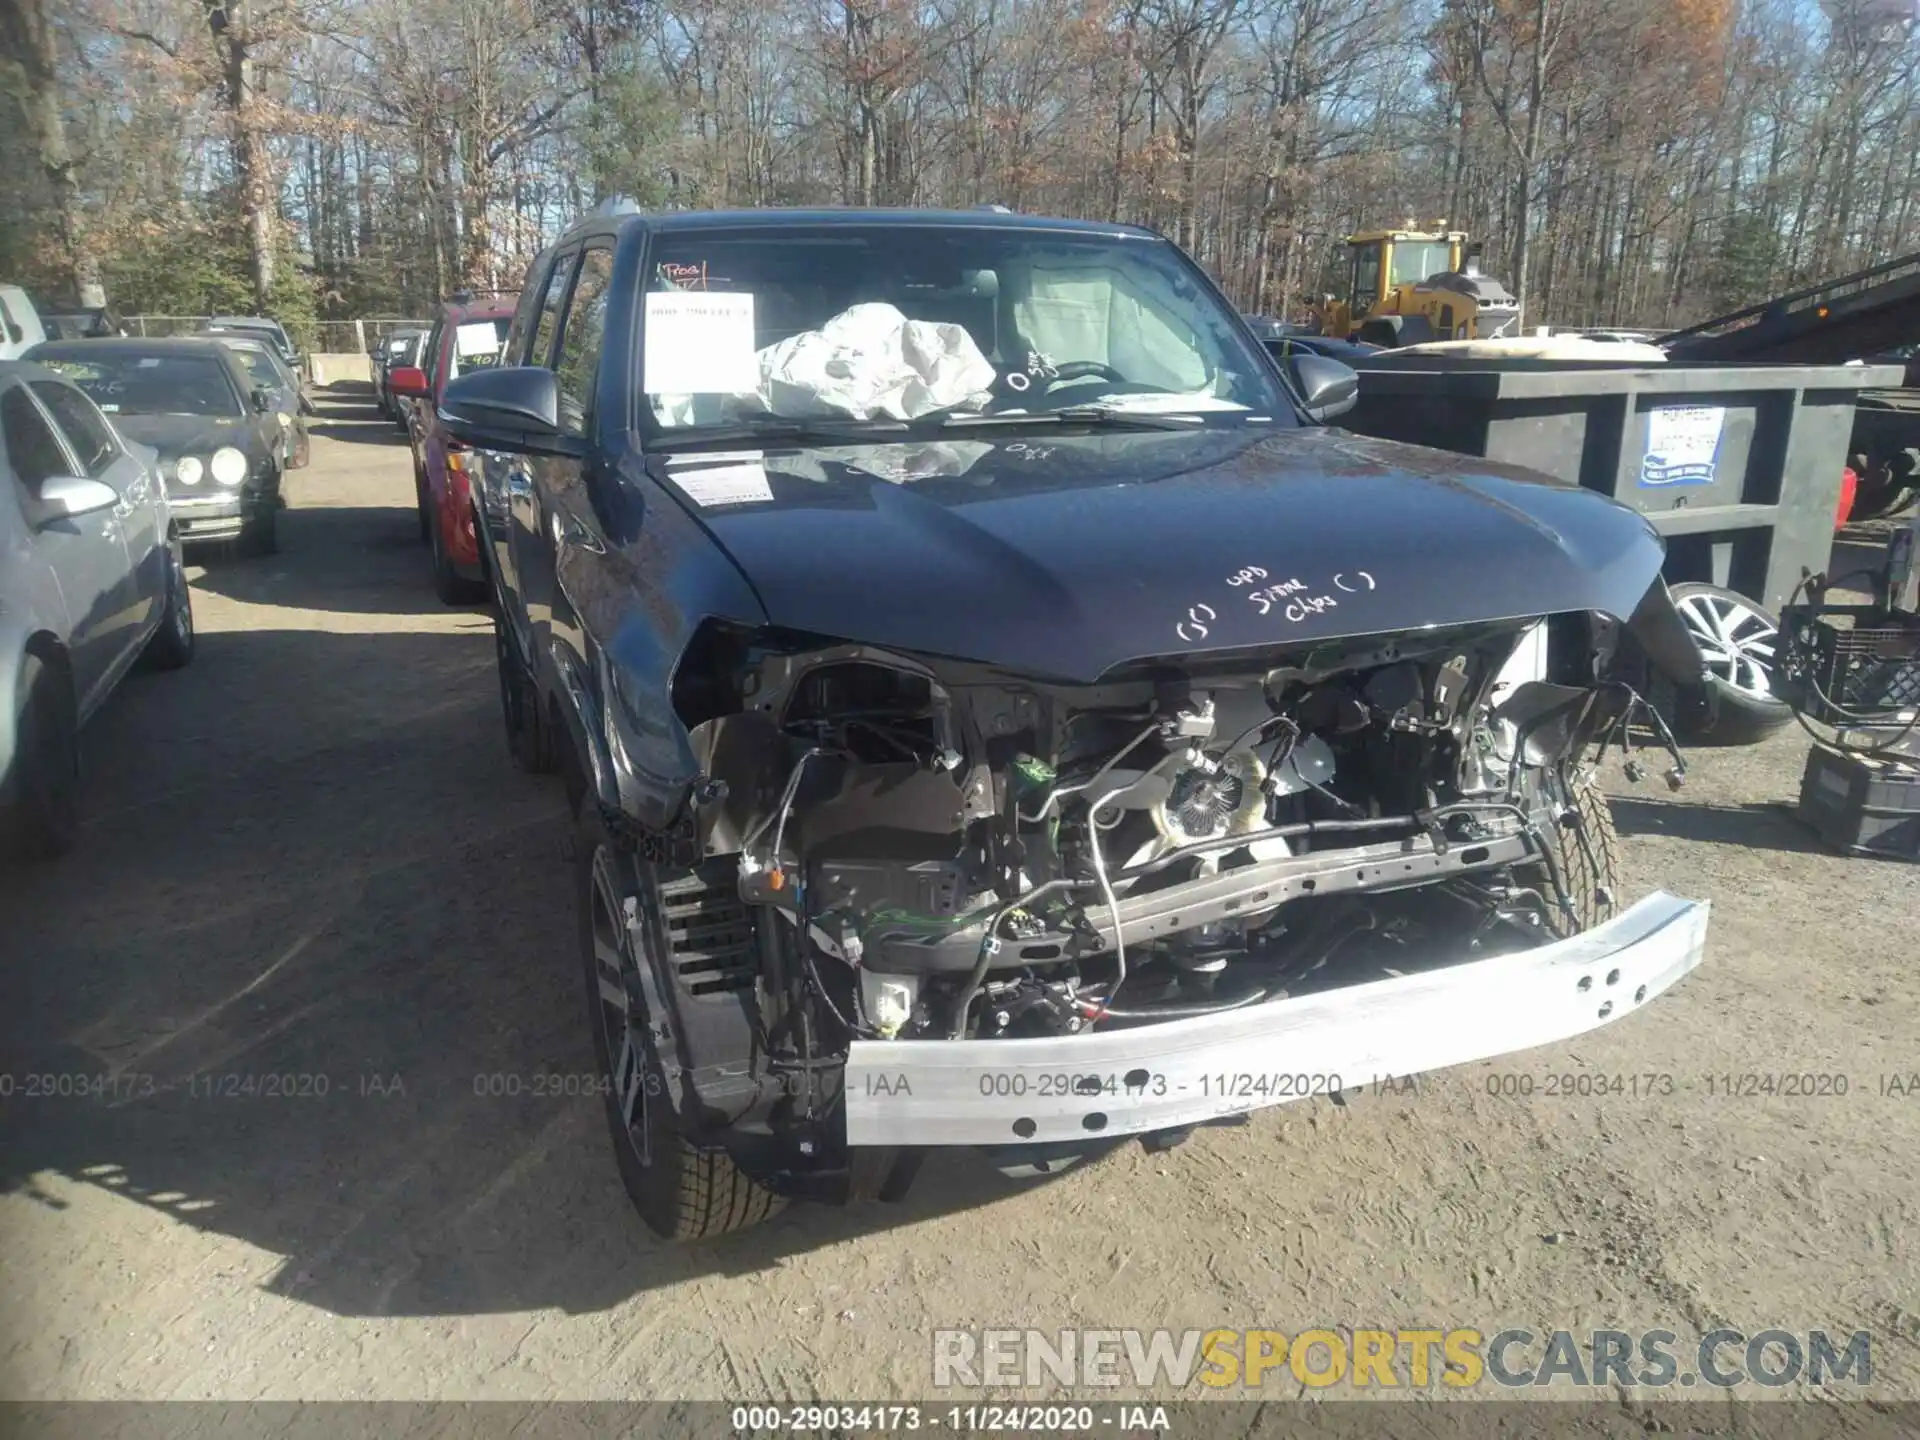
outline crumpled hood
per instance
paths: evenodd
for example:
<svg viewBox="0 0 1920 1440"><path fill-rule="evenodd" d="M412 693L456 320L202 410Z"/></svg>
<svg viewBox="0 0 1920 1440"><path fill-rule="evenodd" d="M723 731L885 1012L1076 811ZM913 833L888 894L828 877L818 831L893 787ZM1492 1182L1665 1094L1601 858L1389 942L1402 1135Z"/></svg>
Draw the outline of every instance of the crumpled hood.
<svg viewBox="0 0 1920 1440"><path fill-rule="evenodd" d="M772 624L829 637L1004 666L1023 673L1086 682L1129 660L1309 643L1369 634L1590 609L1627 619L1659 573L1664 548L1646 519L1609 499L1516 467L1319 428L1262 432L1248 428L1057 435L980 430L938 442L652 457L649 471L671 486L754 587Z"/></svg>

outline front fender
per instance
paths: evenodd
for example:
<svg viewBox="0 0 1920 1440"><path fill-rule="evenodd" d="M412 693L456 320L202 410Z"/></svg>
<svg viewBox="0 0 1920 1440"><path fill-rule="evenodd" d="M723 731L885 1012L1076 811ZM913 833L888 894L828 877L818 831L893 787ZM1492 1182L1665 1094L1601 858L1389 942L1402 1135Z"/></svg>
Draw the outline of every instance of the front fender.
<svg viewBox="0 0 1920 1440"><path fill-rule="evenodd" d="M1625 627L1640 655L1655 670L1677 685L1694 687L1710 676L1697 644L1675 607L1664 579L1656 578L1643 597Z"/></svg>
<svg viewBox="0 0 1920 1440"><path fill-rule="evenodd" d="M589 483L592 517L575 512L556 527L554 611L547 656L586 781L601 802L652 831L665 832L679 821L701 766L685 725L673 709L673 675L702 623L713 618L753 627L766 624L765 613L737 567L702 528L643 471L636 458L628 467L597 473Z"/></svg>

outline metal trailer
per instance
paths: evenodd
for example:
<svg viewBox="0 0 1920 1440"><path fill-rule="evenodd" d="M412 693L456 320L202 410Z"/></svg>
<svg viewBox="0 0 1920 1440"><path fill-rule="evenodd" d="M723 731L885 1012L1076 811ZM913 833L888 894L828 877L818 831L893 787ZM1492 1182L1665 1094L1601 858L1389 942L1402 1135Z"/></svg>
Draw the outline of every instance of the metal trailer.
<svg viewBox="0 0 1920 1440"><path fill-rule="evenodd" d="M1804 365L1882 359L1920 343L1920 250L1831 280L1794 291L1670 334L1661 341L1672 359L1683 361L1789 362ZM1862 393L1848 455L1861 481L1855 514L1867 519L1904 508L1920 485L1920 391L1911 360L1905 380L1893 379L1895 388Z"/></svg>
<svg viewBox="0 0 1920 1440"><path fill-rule="evenodd" d="M1668 583L1699 582L1732 589L1777 614L1806 570L1824 571L1832 545L1839 491L1858 395L1866 389L1899 384L1901 370L1888 366L1727 365L1672 363L1641 367L1519 359L1407 355L1388 350L1361 368L1359 402L1340 423L1355 432L1523 465L1606 494L1647 515L1668 546Z"/></svg>

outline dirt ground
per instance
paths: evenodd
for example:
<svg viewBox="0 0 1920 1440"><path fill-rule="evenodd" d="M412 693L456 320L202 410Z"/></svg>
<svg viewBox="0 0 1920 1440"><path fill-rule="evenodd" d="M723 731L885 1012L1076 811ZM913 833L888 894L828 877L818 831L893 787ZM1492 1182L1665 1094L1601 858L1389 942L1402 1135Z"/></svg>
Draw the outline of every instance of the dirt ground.
<svg viewBox="0 0 1920 1440"><path fill-rule="evenodd" d="M1616 786L1633 883L1713 900L1707 963L1660 1003L1576 1042L1428 1078L1415 1095L1373 1093L1270 1110L1160 1156L1133 1147L1037 1187L1007 1181L963 1154L936 1155L906 1203L841 1211L796 1206L762 1229L700 1248L658 1244L627 1207L593 1097L533 1094L535 1077L591 1073L558 787L514 772L501 742L488 616L433 598L398 432L349 397L318 421L312 467L291 476L282 553L266 560L205 559L194 575L201 653L186 672L134 677L87 733L87 820L78 852L54 868L0 876L0 1254L0 1395L19 1398L868 1398L928 1395L935 1327L1398 1327L1872 1330L1875 1396L1920 1398L1920 1077L1919 1022L1920 868L1825 854L1776 806L1796 793L1805 743L1793 729L1757 749L1697 752L1686 791ZM1550 1075L1671 1076L1671 1094L1546 1095ZM1844 1076L1845 1095L1744 1094L1742 1075Z"/></svg>

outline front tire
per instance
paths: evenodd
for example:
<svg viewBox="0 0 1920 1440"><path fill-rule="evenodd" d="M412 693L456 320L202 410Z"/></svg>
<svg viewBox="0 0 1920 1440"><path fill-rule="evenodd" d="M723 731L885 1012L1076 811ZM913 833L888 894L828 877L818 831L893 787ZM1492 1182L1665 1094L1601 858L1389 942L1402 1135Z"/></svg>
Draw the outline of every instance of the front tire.
<svg viewBox="0 0 1920 1440"><path fill-rule="evenodd" d="M237 543L241 555L253 557L270 556L278 552L277 519L278 494L276 486L266 508L245 519Z"/></svg>
<svg viewBox="0 0 1920 1440"><path fill-rule="evenodd" d="M148 643L144 658L156 669L169 670L182 668L191 662L195 648L195 640L190 587L186 576L181 541L175 536L168 545L166 605L158 628Z"/></svg>
<svg viewBox="0 0 1920 1440"><path fill-rule="evenodd" d="M509 752L516 766L528 774L549 774L559 769L557 751L550 728L541 711L537 688L528 669L520 657L498 601L494 613L497 676L501 695L503 718Z"/></svg>
<svg viewBox="0 0 1920 1440"><path fill-rule="evenodd" d="M586 996L601 1074L606 1078L605 1112L621 1180L634 1207L654 1233L677 1242L703 1240L758 1224L784 1209L784 1200L749 1177L724 1149L697 1147L682 1133L656 1047L639 972L642 945L650 950L666 943L660 919L660 872L609 837L591 797L584 807L579 907Z"/></svg>
<svg viewBox="0 0 1920 1440"><path fill-rule="evenodd" d="M1557 910L1550 877L1542 875L1541 893L1550 901L1549 922L1561 937L1581 933L1608 921L1617 913L1621 882L1621 847L1609 801L1592 772L1575 780L1567 796L1567 822L1556 826L1547 840L1573 910L1571 920Z"/></svg>
<svg viewBox="0 0 1920 1440"><path fill-rule="evenodd" d="M32 654L25 657L19 679L20 710L16 727L15 772L0 823L8 851L26 861L48 859L70 850L77 837L80 768L77 719L71 687L63 671Z"/></svg>

